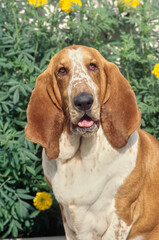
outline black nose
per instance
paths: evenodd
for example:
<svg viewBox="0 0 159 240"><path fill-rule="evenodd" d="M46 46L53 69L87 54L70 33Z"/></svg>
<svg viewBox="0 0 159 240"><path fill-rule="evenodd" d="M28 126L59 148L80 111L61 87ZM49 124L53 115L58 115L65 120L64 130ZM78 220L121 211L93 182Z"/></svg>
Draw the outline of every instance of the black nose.
<svg viewBox="0 0 159 240"><path fill-rule="evenodd" d="M73 101L75 106L76 107L80 110L88 110L90 109L92 105L94 100L93 99L93 95L89 93L85 92L83 92L74 97Z"/></svg>

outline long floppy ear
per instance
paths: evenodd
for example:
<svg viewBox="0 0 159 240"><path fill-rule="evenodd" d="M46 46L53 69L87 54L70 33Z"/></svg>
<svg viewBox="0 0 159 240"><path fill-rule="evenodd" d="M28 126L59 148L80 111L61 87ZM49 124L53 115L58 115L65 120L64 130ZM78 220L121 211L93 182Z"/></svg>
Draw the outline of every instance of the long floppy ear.
<svg viewBox="0 0 159 240"><path fill-rule="evenodd" d="M115 64L105 61L105 71L107 84L105 101L103 103L101 111L101 120L103 129L108 140L113 147L117 148L121 148L125 146L128 140L130 135L137 129L138 129L141 123L141 114L139 109L138 109L135 95L131 87L128 82L123 76Z"/></svg>
<svg viewBox="0 0 159 240"><path fill-rule="evenodd" d="M57 158L59 154L59 139L63 129L64 117L62 109L60 109L60 105L56 99L55 93L54 95L55 90L53 87L53 79L46 69L46 71L40 75L37 79L36 84L31 96L30 101L28 105L27 112L27 118L28 122L25 128L25 134L27 139L31 141L40 145L45 148L48 158L53 159Z"/></svg>

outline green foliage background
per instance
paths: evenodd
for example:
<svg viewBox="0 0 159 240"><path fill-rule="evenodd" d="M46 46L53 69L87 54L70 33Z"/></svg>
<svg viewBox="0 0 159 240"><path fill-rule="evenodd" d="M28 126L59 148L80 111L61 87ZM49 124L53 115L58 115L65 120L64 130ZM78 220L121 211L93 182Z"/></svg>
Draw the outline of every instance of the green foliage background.
<svg viewBox="0 0 159 240"><path fill-rule="evenodd" d="M152 70L159 61L159 6L156 1L144 0L142 4L135 9L130 8L124 10L122 5L117 6L115 0L110 4L108 1L100 0L95 8L93 0L82 0L82 7L75 6L75 11L70 14L65 13L58 8L58 2L50 2L44 7L35 8L24 0L11 1L1 0L0 3L0 237L35 236L63 234L61 219L57 203L55 199L52 207L48 210L41 212L33 206L32 201L37 191L50 191L43 177L41 162L41 148L26 140L24 134L24 129L26 122L26 110L30 95L35 84L36 77L45 69L53 55L64 47L74 44L79 44L93 47L99 50L107 60L111 61L117 64L124 76L128 79L136 94L139 107L142 113L142 127L159 139L159 79L152 75ZM55 9L50 8L53 4Z"/></svg>

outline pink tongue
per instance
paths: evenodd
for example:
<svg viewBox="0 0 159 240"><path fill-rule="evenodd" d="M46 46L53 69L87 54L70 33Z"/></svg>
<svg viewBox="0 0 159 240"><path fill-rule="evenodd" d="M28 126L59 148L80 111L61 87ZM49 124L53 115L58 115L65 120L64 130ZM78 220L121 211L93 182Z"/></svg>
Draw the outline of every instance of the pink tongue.
<svg viewBox="0 0 159 240"><path fill-rule="evenodd" d="M91 127L94 123L95 122L91 120L87 121L89 120L80 120L82 121L78 122L78 126L81 127Z"/></svg>

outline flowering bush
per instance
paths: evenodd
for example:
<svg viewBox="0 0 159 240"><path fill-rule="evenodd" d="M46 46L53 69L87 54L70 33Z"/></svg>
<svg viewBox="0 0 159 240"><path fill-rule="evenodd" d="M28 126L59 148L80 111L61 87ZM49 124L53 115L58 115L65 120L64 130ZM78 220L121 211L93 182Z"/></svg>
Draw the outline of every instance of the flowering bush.
<svg viewBox="0 0 159 240"><path fill-rule="evenodd" d="M47 4L47 0L28 0L28 3L32 4L36 7L43 6L43 5Z"/></svg>
<svg viewBox="0 0 159 240"><path fill-rule="evenodd" d="M140 6L140 1L138 0L118 0L118 4L120 5L121 3L124 8L129 8L131 7L136 8L139 4Z"/></svg>
<svg viewBox="0 0 159 240"><path fill-rule="evenodd" d="M50 192L43 176L41 164L41 148L26 140L24 134L24 127L26 123L26 110L31 92L35 84L35 80L38 75L46 69L50 59L53 55L64 47L74 44L80 44L90 46L99 50L107 60L111 61L117 64L121 72L128 80L132 86L136 94L138 103L142 113L142 128L159 138L159 82L158 73L159 51L159 43L158 34L159 24L157 4L157 0L125 1L108 1L102 0L98 1L92 0L62 0L58 1L30 0L20 0L12 1L0 0L0 69L1 73L0 78L0 210L0 238L6 237L29 236L59 235L63 233L62 223L60 213L57 202L54 200L52 206L48 209L42 211L38 209L36 201L33 199L37 192ZM39 206L45 207L45 204Z"/></svg>
<svg viewBox="0 0 159 240"><path fill-rule="evenodd" d="M79 5L81 8L82 5L81 0L66 0L68 1L64 0L60 0L59 5L58 5L61 9L67 13L69 13L73 11L74 11L74 10L72 5L75 4Z"/></svg>

